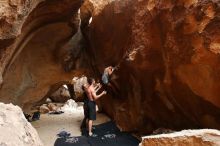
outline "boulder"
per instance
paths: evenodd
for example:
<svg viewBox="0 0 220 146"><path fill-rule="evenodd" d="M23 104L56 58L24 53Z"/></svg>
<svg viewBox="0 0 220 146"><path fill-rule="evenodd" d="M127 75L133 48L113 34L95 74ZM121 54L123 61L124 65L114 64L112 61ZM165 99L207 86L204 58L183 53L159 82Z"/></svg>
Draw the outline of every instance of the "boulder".
<svg viewBox="0 0 220 146"><path fill-rule="evenodd" d="M50 110L46 105L42 105L41 107L40 105L40 113L44 113L43 114L51 112L50 111Z"/></svg>
<svg viewBox="0 0 220 146"><path fill-rule="evenodd" d="M49 110L52 111L57 111L58 109L58 107L53 103L49 103L48 106Z"/></svg>
<svg viewBox="0 0 220 146"><path fill-rule="evenodd" d="M53 102L57 102L64 103L71 98L70 95L69 91L67 87L61 86L60 88L51 95L50 94L50 98Z"/></svg>
<svg viewBox="0 0 220 146"><path fill-rule="evenodd" d="M82 113L83 111L83 107L81 103L77 103L73 100L72 99L68 100L61 108L61 111L73 113L75 112L78 113Z"/></svg>
<svg viewBox="0 0 220 146"><path fill-rule="evenodd" d="M167 134L165 134L150 136L143 137L142 140L141 144L139 146L181 146L219 146L220 144L220 132L219 130L207 129L202 129L198 130L185 130L178 132Z"/></svg>
<svg viewBox="0 0 220 146"><path fill-rule="evenodd" d="M87 84L87 77L85 76L81 76L83 77L75 77L72 79L72 83L74 88L75 96L76 94L76 99L75 100L79 102L82 102L84 97L83 96L84 91L82 90L82 86L85 84Z"/></svg>
<svg viewBox="0 0 220 146"><path fill-rule="evenodd" d="M32 126L26 119L21 109L17 106L15 106L11 104L6 104L0 103L0 145L3 146L43 146L43 145L39 137L37 132Z"/></svg>
<svg viewBox="0 0 220 146"><path fill-rule="evenodd" d="M85 18L92 15L92 22L83 30L90 45L88 49L91 55L92 61L92 68L98 79L107 65L120 66L114 73L118 78L111 80L111 86L113 93L109 92L108 97L100 99L102 110L112 117L123 131L138 131L144 134L151 133L156 129L163 127L175 130L184 129L191 129L200 127L207 128L220 129L220 61L220 32L219 28L220 24L220 1L216 0L180 0L176 1L170 0L87 0L81 11Z"/></svg>

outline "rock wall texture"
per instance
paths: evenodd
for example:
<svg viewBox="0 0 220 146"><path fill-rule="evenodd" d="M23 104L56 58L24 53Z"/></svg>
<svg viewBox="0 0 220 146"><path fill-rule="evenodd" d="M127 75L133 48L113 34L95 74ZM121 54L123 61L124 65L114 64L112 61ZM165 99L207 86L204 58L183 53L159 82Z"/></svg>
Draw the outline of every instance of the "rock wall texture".
<svg viewBox="0 0 220 146"><path fill-rule="evenodd" d="M208 127L220 129L220 91L219 77L220 70L219 66L220 62L219 46L220 46L219 30L220 22L220 5L219 1L213 0L179 0L175 1L169 0L136 0L108 1L105 6L101 4L97 12L95 7L100 1L91 0L89 4L91 11L85 11L84 15L92 15L92 21L88 28L85 28L85 33L90 45L88 51L93 56L91 66L92 69L98 77L105 67L109 65L116 65L120 64L120 68L114 73L115 79L111 81L115 92L114 97L110 97L102 98L101 101L103 110L116 120L121 129L129 131L141 131L144 133L150 133L156 128L161 127L173 129L194 128ZM129 55L125 55L127 51Z"/></svg>
<svg viewBox="0 0 220 146"><path fill-rule="evenodd" d="M0 63L2 76L1 81L0 100L6 102L12 102L19 105L24 109L28 109L32 105L59 87L64 84L74 76L85 74L99 78L104 68L109 65L120 65L119 69L113 74L112 85L108 96L100 100L99 106L114 119L122 130L147 134L159 128L163 128L179 130L186 128L200 128L204 127L220 129L220 75L220 40L219 36L220 14L220 4L218 0L119 0L85 0L83 4L81 0L46 0L44 1L34 1L27 4L23 1L16 1L14 6L7 1L3 2L4 6L0 8L0 12L5 14L0 17L2 27L0 35L1 50ZM79 22L79 7L81 20Z"/></svg>
<svg viewBox="0 0 220 146"><path fill-rule="evenodd" d="M19 0L20 1L14 0L10 1L4 0L0 2L0 15L1 13L0 22L1 26L0 35L0 42L1 44L0 49L1 53L1 58L0 62L1 64L0 73L1 71L0 78L0 83L2 83L2 75L4 71L6 64L8 64L11 54L10 52L13 52L14 48L13 50L12 47L10 47L14 42L16 38L19 34L21 34L22 25L23 25L26 19L30 13L42 0L31 1L27 1Z"/></svg>
<svg viewBox="0 0 220 146"><path fill-rule="evenodd" d="M66 66L65 62L70 56L71 48L64 45L67 44L69 39L73 37L79 26L79 17L77 12L82 2L81 0L72 0L38 1L28 1L20 0L18 1L1 1L1 6L0 13L5 14L0 16L1 24L0 42L2 47L0 55L1 76L3 75L0 94L0 100L7 103L11 102L20 106L24 109L29 109L35 103L42 99L46 95L55 91L62 85L68 82L76 72L64 69L73 62L70 61Z"/></svg>
<svg viewBox="0 0 220 146"><path fill-rule="evenodd" d="M175 145L176 146L216 146L220 145L220 140L219 142L220 135L220 131L208 129L204 129L200 130L186 130L169 134L165 134L152 136L143 137L142 139L143 139L140 145L141 146L156 146L160 145L171 146Z"/></svg>
<svg viewBox="0 0 220 146"><path fill-rule="evenodd" d="M39 137L37 132L32 126L26 119L21 109L17 106L15 106L11 104L6 104L0 103L0 131L1 129L0 138L0 145L3 146L43 146L43 145Z"/></svg>

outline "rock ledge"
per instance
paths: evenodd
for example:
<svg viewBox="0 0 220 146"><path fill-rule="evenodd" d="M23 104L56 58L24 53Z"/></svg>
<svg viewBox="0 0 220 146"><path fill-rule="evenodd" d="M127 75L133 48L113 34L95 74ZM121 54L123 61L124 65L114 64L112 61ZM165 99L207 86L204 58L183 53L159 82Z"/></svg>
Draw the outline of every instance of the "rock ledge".
<svg viewBox="0 0 220 146"><path fill-rule="evenodd" d="M198 130L183 130L183 131L166 134L155 135L151 136L142 137L142 143L139 145L142 146L149 146L147 145L154 146L162 145L169 146L173 146L173 145L177 146L181 145L182 146L219 146L220 144L220 131L212 129L202 129Z"/></svg>

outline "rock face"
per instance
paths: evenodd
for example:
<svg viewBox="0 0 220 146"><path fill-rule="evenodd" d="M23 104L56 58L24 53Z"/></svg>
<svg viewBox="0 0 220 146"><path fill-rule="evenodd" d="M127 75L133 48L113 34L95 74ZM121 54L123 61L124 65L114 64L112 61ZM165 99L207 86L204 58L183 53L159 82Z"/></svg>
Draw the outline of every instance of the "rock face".
<svg viewBox="0 0 220 146"><path fill-rule="evenodd" d="M36 131L31 125L25 118L21 109L17 106L15 106L11 104L6 104L0 103L0 131L1 129L0 138L0 145L3 146L43 146L43 145Z"/></svg>
<svg viewBox="0 0 220 146"><path fill-rule="evenodd" d="M12 0L8 1L6 0L2 0L1 3L1 7L0 11L1 15L1 27L2 29L0 31L0 39L13 39L17 37L21 32L22 27L25 20L33 9L41 2L45 0L32 0L28 1L22 0Z"/></svg>
<svg viewBox="0 0 220 146"><path fill-rule="evenodd" d="M33 0L29 1L17 0L6 1L8 0L2 0L0 3L0 23L1 27L0 34L0 44L1 42L0 51L0 58L1 56L0 63L1 64L0 71L0 85L3 82L2 75L9 61L12 56L12 54L15 50L12 44L15 43L16 37L20 35L22 27L26 19L31 12L39 3L43 1L44 0Z"/></svg>
<svg viewBox="0 0 220 146"><path fill-rule="evenodd" d="M104 68L109 65L120 66L118 70L114 72L111 89L109 96L101 99L100 105L103 110L114 119L122 130L144 133L151 133L156 129L161 128L177 130L188 128L199 128L203 127L220 129L220 50L220 33L219 29L220 21L220 4L218 0L165 0L85 0L84 4L79 0L58 0L52 1L46 0L42 2L35 1L25 8L28 12L24 14L23 11L14 11L3 18L0 15L0 20L7 21L11 25L5 25L1 32L1 53L0 71L3 75L0 79L3 83L0 92L0 100L6 102L12 102L19 105L24 109L28 109L32 105L65 83L74 76L79 76L83 74L99 78ZM23 16L11 21L10 16L16 16L22 12ZM17 8L23 8L27 4L17 2ZM18 30L7 32L7 28L14 28L15 26ZM5 1L8 7L14 6ZM79 22L78 8L81 13ZM4 8L0 12L9 11Z"/></svg>
<svg viewBox="0 0 220 146"><path fill-rule="evenodd" d="M219 50L220 42L220 33L219 29L220 23L220 5L219 1L213 0L180 0L176 1L168 0L164 1L154 0L135 0L107 1L103 3L100 1L90 0L85 7L91 10L82 11L85 16L92 15L92 22L84 32L89 43L89 53L93 55L92 60L92 69L98 77L106 66L120 64L120 68L113 74L118 77L111 81L115 92L115 97L107 97L101 99L103 110L116 120L121 129L129 131L141 131L144 133L150 133L155 129L161 127L171 129L196 128L205 127L220 129L220 77L220 54Z"/></svg>
<svg viewBox="0 0 220 146"><path fill-rule="evenodd" d="M65 44L77 31L79 23L78 13L77 12L82 2L81 0L66 0L58 1L60 0L52 1L26 1L20 0L18 1L2 1L0 5L5 6L0 8L0 13L5 14L0 16L0 20L2 20L1 27L0 39L1 46L5 46L1 50L0 73L3 78L0 78L3 82L1 85L0 100L6 103L12 102L13 103L19 105L24 109L29 109L32 105L40 100L45 96L49 95L48 91L53 92L59 88L56 88L68 82L76 72L72 71L65 71L65 66L63 65L70 52L69 48L62 48L61 46Z"/></svg>
<svg viewBox="0 0 220 146"><path fill-rule="evenodd" d="M169 134L165 134L152 136L143 137L140 146L156 146L160 145L171 146L175 145L176 146L216 146L220 145L220 131L208 129L203 129L201 130L186 130L174 133Z"/></svg>

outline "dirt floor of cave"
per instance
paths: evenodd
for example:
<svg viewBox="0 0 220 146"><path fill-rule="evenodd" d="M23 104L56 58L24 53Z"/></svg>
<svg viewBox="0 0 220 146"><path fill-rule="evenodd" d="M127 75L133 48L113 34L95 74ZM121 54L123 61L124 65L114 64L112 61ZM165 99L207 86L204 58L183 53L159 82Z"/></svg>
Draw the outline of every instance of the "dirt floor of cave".
<svg viewBox="0 0 220 146"><path fill-rule="evenodd" d="M57 134L62 131L66 131L71 133L71 136L80 136L81 134L80 129L80 125L83 118L83 112L77 112L73 113L66 113L58 115L42 114L40 120L33 122L32 123L32 124L36 129L41 139L45 146L53 146L57 138ZM94 123L94 125L104 123L111 120L105 115L100 113L97 114L97 119Z"/></svg>

